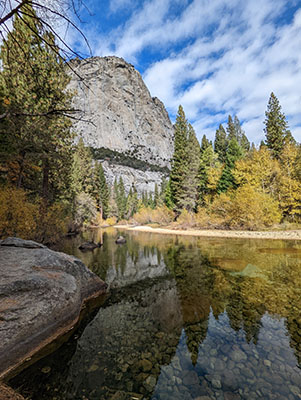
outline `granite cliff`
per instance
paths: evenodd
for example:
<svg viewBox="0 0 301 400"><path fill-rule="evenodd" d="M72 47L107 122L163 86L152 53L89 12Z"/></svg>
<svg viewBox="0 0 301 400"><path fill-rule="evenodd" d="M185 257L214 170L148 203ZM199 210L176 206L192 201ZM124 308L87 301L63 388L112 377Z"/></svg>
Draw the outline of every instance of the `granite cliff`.
<svg viewBox="0 0 301 400"><path fill-rule="evenodd" d="M69 87L76 91L74 102L74 107L82 111L82 120L76 122L74 127L77 134L83 138L85 144L93 148L95 158L104 161L103 165L107 179L111 185L115 177L122 176L127 189L134 183L139 193L144 190L153 191L156 183L160 184L162 177L167 175L170 168L170 163L173 152L173 127L163 104L158 98L152 98L138 71L132 65L117 57L95 57L80 61L76 60L71 61L74 70Z"/></svg>

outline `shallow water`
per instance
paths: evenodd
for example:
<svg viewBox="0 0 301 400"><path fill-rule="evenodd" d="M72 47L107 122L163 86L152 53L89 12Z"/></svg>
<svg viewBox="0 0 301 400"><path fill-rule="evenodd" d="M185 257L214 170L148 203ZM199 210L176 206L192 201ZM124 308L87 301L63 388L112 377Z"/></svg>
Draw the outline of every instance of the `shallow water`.
<svg viewBox="0 0 301 400"><path fill-rule="evenodd" d="M69 239L60 244L58 249L79 257L96 273L110 285L111 293L105 303L69 341L53 354L39 361L9 383L24 395L37 400L87 399L91 400L124 399L180 399L195 400L278 399L293 400L301 398L301 242L286 241L180 237L138 232L121 232L127 239L127 245L116 245L117 230L110 229L87 232L83 236ZM103 243L102 247L86 254L77 249L82 241L90 238Z"/></svg>

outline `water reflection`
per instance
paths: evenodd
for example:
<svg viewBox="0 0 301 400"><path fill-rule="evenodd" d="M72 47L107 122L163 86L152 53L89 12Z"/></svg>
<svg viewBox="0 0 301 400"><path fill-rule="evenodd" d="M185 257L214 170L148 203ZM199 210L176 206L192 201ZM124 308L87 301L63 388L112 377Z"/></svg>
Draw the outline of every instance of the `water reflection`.
<svg viewBox="0 0 301 400"><path fill-rule="evenodd" d="M112 291L110 297L91 322L87 325L78 339L74 338L58 351L30 368L11 382L16 387L21 387L23 393L33 399L154 399L184 399L191 400L226 399L286 399L293 400L301 398L301 322L300 311L301 265L299 255L301 245L295 242L208 239L153 235L146 233L126 233L127 245L121 246L115 245L116 231L110 230L105 232L94 231L83 238L75 238L63 244L63 250L79 257L97 273L109 283ZM90 253L82 253L77 249L81 241L92 237L95 241L102 240L104 245Z"/></svg>

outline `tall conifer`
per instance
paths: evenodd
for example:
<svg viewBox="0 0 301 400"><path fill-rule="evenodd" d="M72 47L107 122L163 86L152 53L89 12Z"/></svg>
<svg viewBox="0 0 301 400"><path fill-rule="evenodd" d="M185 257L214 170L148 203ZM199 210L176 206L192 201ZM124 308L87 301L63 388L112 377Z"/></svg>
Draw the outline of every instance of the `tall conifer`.
<svg viewBox="0 0 301 400"><path fill-rule="evenodd" d="M231 139L236 138L237 140L236 134L236 130L235 125L231 116L230 114L228 117L227 129L228 137L228 142L232 141L231 140Z"/></svg>
<svg viewBox="0 0 301 400"><path fill-rule="evenodd" d="M30 184L31 189L42 194L47 199L57 196L56 189L64 187L68 181L68 172L65 167L70 167L72 135L70 129L71 125L70 121L64 114L63 110L70 110L72 95L65 89L71 78L66 74L63 62L59 56L53 35L48 32L44 32L37 19L27 16L27 14L36 15L30 2L20 8L20 14L15 16L13 28L4 41L1 48L2 69L0 75L0 83L5 100L5 111L7 127L10 133L10 147L13 151L15 160L19 166L16 182L18 187L27 186L26 178L29 174L28 167L33 168L40 173ZM60 169L60 173L55 172Z"/></svg>
<svg viewBox="0 0 301 400"><path fill-rule="evenodd" d="M188 166L187 151L188 129L188 123L182 106L180 104L178 111L174 128L175 129L174 152L172 163L172 168L170 176L170 184L171 192L176 211L180 212L181 208L180 199L184 199L184 190L183 185L185 177L187 174Z"/></svg>
<svg viewBox="0 0 301 400"><path fill-rule="evenodd" d="M219 161L223 163L226 161L227 143L227 135L225 130L222 124L220 124L218 129L216 131L214 145L214 149L218 156Z"/></svg>
<svg viewBox="0 0 301 400"><path fill-rule="evenodd" d="M235 188L237 187L234 176L233 177L232 171L235 166L235 162L240 159L243 155L242 149L235 138L232 138L229 143L227 153L225 166L218 184L217 190L219 193L224 192L231 188Z"/></svg>
<svg viewBox="0 0 301 400"><path fill-rule="evenodd" d="M200 145L196 137L195 132L191 124L188 124L187 156L187 160L189 168L187 168L183 181L181 195L179 199L179 205L181 209L185 208L186 209L191 212L191 211L196 210L197 205L198 193L198 176L200 160Z"/></svg>
<svg viewBox="0 0 301 400"><path fill-rule="evenodd" d="M109 196L109 190L104 173L104 171L101 162L95 162L93 174L93 193L99 209L102 217L106 218L108 214Z"/></svg>
<svg viewBox="0 0 301 400"><path fill-rule="evenodd" d="M264 122L265 126L264 130L266 135L266 140L265 142L267 146L271 151L273 157L279 159L282 150L285 144L294 141L288 127L288 123L284 114L281 110L281 106L278 99L272 91L270 96L268 104L266 114L265 112L266 118Z"/></svg>

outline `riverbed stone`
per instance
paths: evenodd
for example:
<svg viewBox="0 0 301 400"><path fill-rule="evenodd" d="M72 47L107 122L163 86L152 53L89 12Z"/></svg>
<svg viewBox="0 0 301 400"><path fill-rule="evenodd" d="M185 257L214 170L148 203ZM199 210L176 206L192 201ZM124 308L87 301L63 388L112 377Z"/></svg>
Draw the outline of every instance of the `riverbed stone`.
<svg viewBox="0 0 301 400"><path fill-rule="evenodd" d="M197 373L194 371L186 371L184 372L183 381L184 385L188 386L193 385L197 385L199 383L199 379Z"/></svg>
<svg viewBox="0 0 301 400"><path fill-rule="evenodd" d="M236 349L231 353L231 357L233 361L238 362L244 361L248 359L247 358L246 354L242 351L238 349Z"/></svg>
<svg viewBox="0 0 301 400"><path fill-rule="evenodd" d="M224 400L240 400L241 398L239 394L230 392L225 392L224 395Z"/></svg>
<svg viewBox="0 0 301 400"><path fill-rule="evenodd" d="M146 359L142 359L144 360L141 360L138 364L139 369L143 371L143 372L147 372L151 371L152 367L153 367L152 363L148 360Z"/></svg>
<svg viewBox="0 0 301 400"><path fill-rule="evenodd" d="M0 291L1 302L0 311L0 334L1 338L0 347L0 378L5 376L48 344L71 329L77 322L81 309L88 300L98 297L106 292L106 284L86 267L81 261L72 256L50 250L45 246L38 243L17 238L8 238L0 242L0 272L1 276Z"/></svg>

